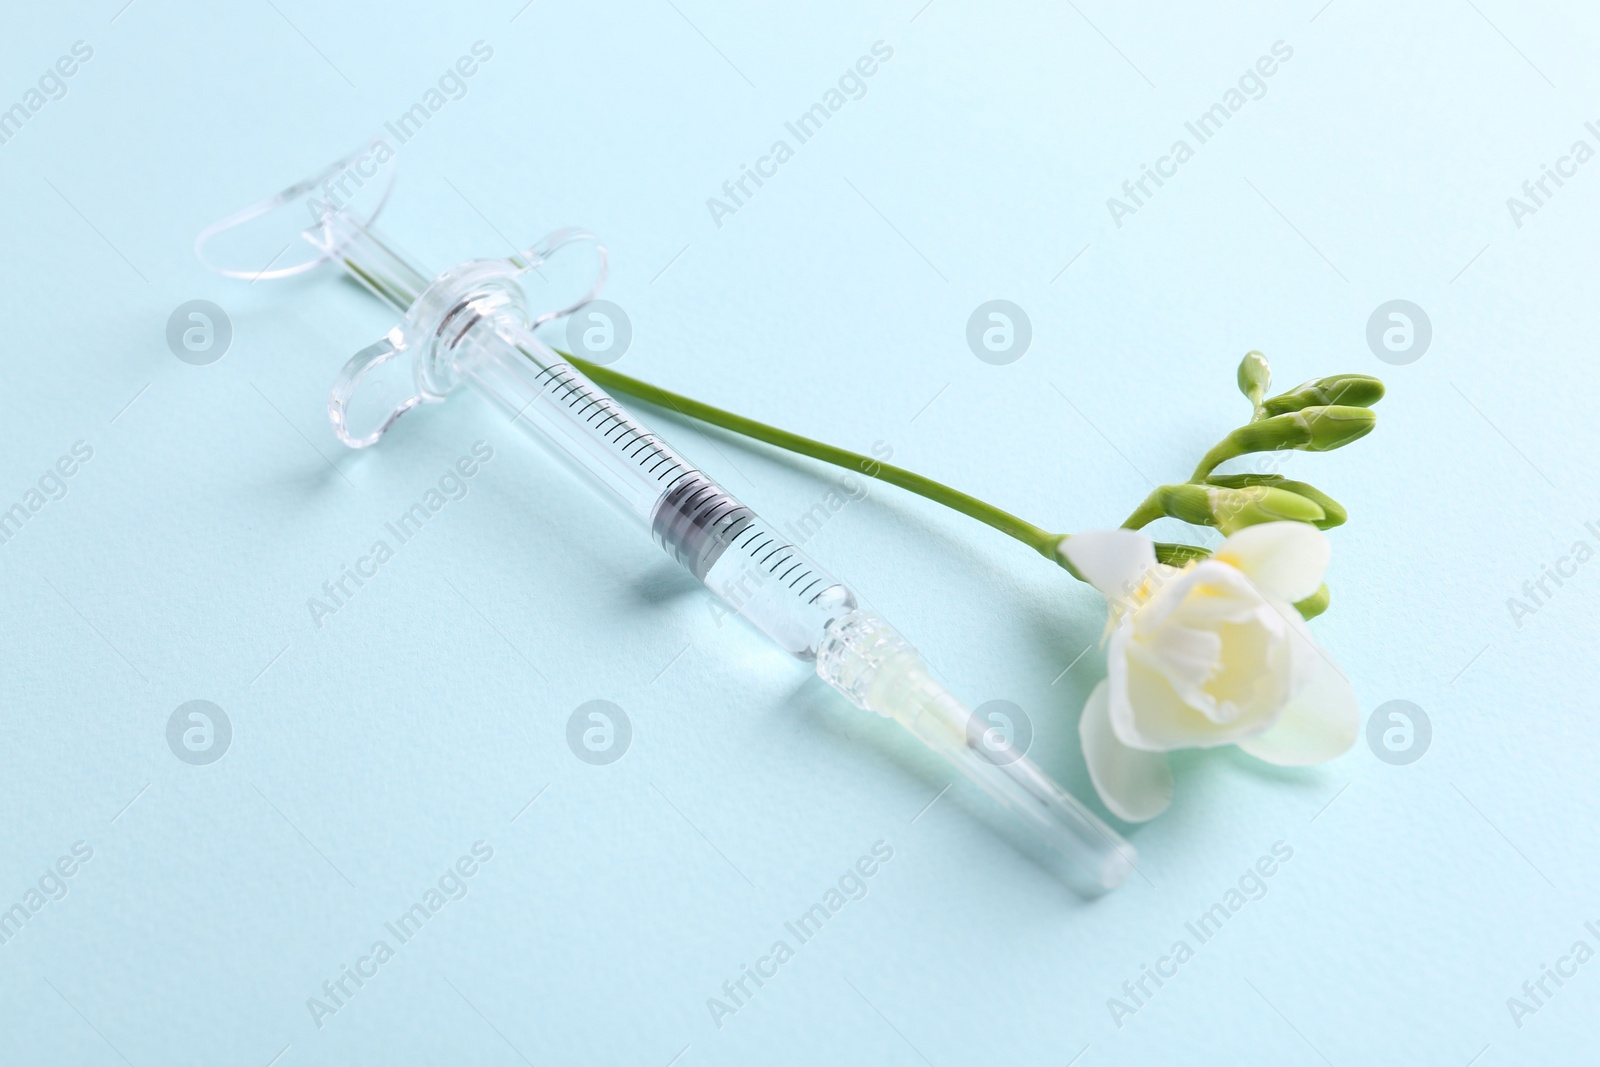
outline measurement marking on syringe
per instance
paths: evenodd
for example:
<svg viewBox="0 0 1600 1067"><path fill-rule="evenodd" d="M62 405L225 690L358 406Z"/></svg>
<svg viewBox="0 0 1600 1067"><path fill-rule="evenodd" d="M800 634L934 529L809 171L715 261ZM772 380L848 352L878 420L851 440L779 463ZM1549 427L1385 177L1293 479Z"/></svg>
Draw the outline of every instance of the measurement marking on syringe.
<svg viewBox="0 0 1600 1067"><path fill-rule="evenodd" d="M688 467L652 434L641 430L609 397L594 392L566 366L560 364L541 368L535 378L535 384L542 384L552 400L562 402L606 441L658 482L665 482L669 489L686 478L701 474L697 469ZM723 505L709 514L717 522L724 521L717 513L729 505ZM703 492L690 499L690 506L699 507Z"/></svg>
<svg viewBox="0 0 1600 1067"><path fill-rule="evenodd" d="M685 467L681 460L663 447L646 459L639 461L640 468L645 469L646 473L655 474L658 481L664 478L673 470L680 469L688 471L693 469ZM667 471L662 473L655 473L664 464L668 464ZM646 469L647 463L652 464Z"/></svg>
<svg viewBox="0 0 1600 1067"><path fill-rule="evenodd" d="M682 462L669 454L668 458L674 459L672 465L665 471L656 475L656 479L659 483L675 470L681 472L672 476L668 486L672 485L688 476L699 475L699 471L694 468L684 466Z"/></svg>
<svg viewBox="0 0 1600 1067"><path fill-rule="evenodd" d="M678 505L678 512L682 512L684 518L689 518L693 522L694 507L696 507L696 498L700 498L706 494L706 488L702 487L690 494L690 498L686 499Z"/></svg>
<svg viewBox="0 0 1600 1067"><path fill-rule="evenodd" d="M667 489L664 491L663 496L669 495L671 492L675 491L674 487L676 483L684 479L698 475L701 472L692 468L686 468L683 473L676 476L668 485Z"/></svg>

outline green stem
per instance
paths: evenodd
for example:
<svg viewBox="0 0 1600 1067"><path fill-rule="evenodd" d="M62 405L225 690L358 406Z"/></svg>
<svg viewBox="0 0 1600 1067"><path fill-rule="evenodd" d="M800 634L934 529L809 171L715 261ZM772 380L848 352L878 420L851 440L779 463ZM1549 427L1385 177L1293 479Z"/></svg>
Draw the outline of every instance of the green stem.
<svg viewBox="0 0 1600 1067"><path fill-rule="evenodd" d="M601 387L648 402L723 429L887 482L968 515L1016 539L1061 566L1080 581L1084 578L1057 549L1071 535L1055 534L963 492L903 468L762 423L654 385L562 351L560 355ZM1160 562L1179 567L1210 554L1205 548L1179 543L1155 542L1156 556Z"/></svg>
<svg viewBox="0 0 1600 1067"><path fill-rule="evenodd" d="M1234 457L1238 454L1226 438L1206 453L1189 479L1191 483L1201 483L1223 462Z"/></svg>
<svg viewBox="0 0 1600 1067"><path fill-rule="evenodd" d="M1122 524L1123 528L1136 530L1141 528L1165 514L1159 500L1159 489L1152 491L1133 513Z"/></svg>
<svg viewBox="0 0 1600 1067"><path fill-rule="evenodd" d="M935 480L875 458L807 438L670 391L562 351L563 357L598 385L763 442L887 482L944 505L995 528L1059 563L1056 549L1065 536L1052 533L1003 510Z"/></svg>

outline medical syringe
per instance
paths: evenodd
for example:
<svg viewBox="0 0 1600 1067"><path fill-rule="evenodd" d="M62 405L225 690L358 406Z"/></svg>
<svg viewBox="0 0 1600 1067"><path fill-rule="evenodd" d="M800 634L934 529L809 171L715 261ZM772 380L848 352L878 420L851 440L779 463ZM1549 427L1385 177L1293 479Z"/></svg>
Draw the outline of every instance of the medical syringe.
<svg viewBox="0 0 1600 1067"><path fill-rule="evenodd" d="M350 358L330 393L329 413L335 432L346 445L360 449L376 442L400 415L425 402L438 401L463 384L473 385L647 529L662 548L729 605L858 707L896 720L1008 811L1007 836L1081 893L1091 896L1119 886L1132 870L1135 851L1005 737L944 689L913 647L878 614L860 604L851 590L659 438L534 333L593 299L606 279L606 251L591 234L567 229L510 258L463 262L433 279L398 253L365 219L323 204L313 209L317 222L302 235L321 252L316 262L332 260L405 317L384 338ZM523 287L542 284L540 274L558 252L585 248L595 257L594 284L573 303L533 316ZM210 228L196 242L203 260L206 240L241 222L302 199L320 186L332 168Z"/></svg>

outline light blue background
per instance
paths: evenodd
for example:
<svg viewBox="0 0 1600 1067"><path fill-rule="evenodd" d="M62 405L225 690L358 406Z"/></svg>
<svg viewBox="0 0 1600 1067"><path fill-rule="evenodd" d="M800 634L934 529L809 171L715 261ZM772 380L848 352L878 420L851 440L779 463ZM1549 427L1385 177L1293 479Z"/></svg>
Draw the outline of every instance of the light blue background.
<svg viewBox="0 0 1600 1067"><path fill-rule="evenodd" d="M1599 25L1576 4L1528 7L1498 0L1134 6L903 0L779 9L698 1L373 6L101 0L74 13L11 4L0 46L0 103L10 104L80 38L95 56L0 152L5 340L0 505L8 506L79 439L95 456L0 552L4 597L0 904L10 904L79 839L95 856L0 952L0 1059L9 1064L675 1063L679 1064L1548 1063L1593 1057L1600 963L1590 963L1519 1030L1505 1004L1597 921L1594 608L1600 565L1586 566L1518 628L1505 604L1600 519L1593 366L1600 162L1591 162L1519 229L1504 203L1600 118ZM475 396L417 414L370 454L342 450L323 416L332 374L393 317L333 275L253 285L210 276L190 251L200 227L343 154L404 110L480 38L495 57L404 149L387 229L434 268L576 223L605 235L635 338L619 369L843 445L871 447L1060 531L1112 525L1243 416L1232 370L1246 348L1265 350L1284 384L1344 369L1388 380L1378 432L1350 450L1285 463L1347 504L1317 633L1351 678L1365 710L1408 698L1433 719L1434 743L1420 763L1392 768L1359 745L1331 766L1278 772L1230 751L1181 758L1172 810L1132 832L1144 875L1092 906L1079 903L971 818L943 768L886 725L863 719L742 624L717 626L703 592ZM1104 606L1096 595L1000 535L885 486L827 523L809 547L905 631L972 703L1007 698L1030 712L1039 761L1087 797L1075 718L1104 665L1096 650ZM837 474L646 412L686 453L776 522L792 521L837 484ZM480 438L497 450L470 487L319 630L305 603ZM720 229L704 204L879 39L895 54L836 118ZM1279 39L1295 54L1230 124L1120 229L1104 204ZM879 839L895 854L853 902L719 1030L705 1005ZM495 858L320 1030L305 1005L480 838ZM1254 900L1119 1029L1106 1005L1277 840L1294 854ZM1011 367L979 363L962 336L972 308L996 296L1019 302L1033 321L1033 348ZM194 297L223 305L236 333L224 360L190 367L165 347L167 315ZM1435 339L1420 362L1389 368L1366 348L1366 318L1393 297L1425 307ZM626 708L635 738L616 765L584 765L563 739L571 710L597 697ZM235 733L221 762L189 767L167 748L166 719L191 698L223 706Z"/></svg>

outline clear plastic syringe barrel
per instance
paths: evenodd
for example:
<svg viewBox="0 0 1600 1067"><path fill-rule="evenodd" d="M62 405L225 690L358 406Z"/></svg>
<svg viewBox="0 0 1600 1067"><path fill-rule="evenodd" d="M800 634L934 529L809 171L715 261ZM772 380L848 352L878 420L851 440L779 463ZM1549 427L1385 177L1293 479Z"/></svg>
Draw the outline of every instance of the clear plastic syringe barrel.
<svg viewBox="0 0 1600 1067"><path fill-rule="evenodd" d="M458 357L455 368L564 459L580 467L625 510L647 524L656 543L727 603L794 656L813 661L830 624L856 607L854 594L765 522L631 417L606 393L570 365L512 327L502 327L471 339Z"/></svg>
<svg viewBox="0 0 1600 1067"><path fill-rule="evenodd" d="M508 261L478 261L459 265L432 281L375 231L344 214L334 214L307 235L375 295L406 315L406 323L427 337L412 337L419 386L435 400L464 380L505 408L512 420L629 515L646 524L657 543L731 607L793 655L813 661L829 624L857 606L852 592L627 413L613 398L538 340L528 325L519 289L507 284Z"/></svg>

